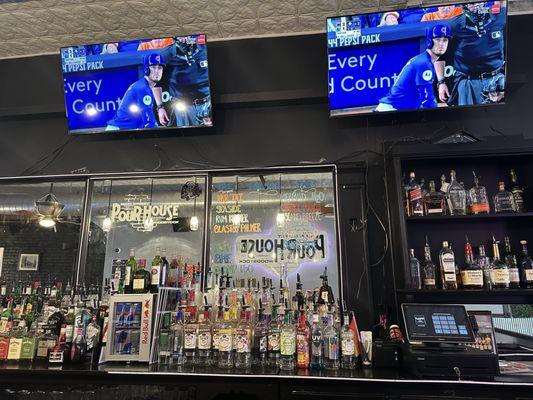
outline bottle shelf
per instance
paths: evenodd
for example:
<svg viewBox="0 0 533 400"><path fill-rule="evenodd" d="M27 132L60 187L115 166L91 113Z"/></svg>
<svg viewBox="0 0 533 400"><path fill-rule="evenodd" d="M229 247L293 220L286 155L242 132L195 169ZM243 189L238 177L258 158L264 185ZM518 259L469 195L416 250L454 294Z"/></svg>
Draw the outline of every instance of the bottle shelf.
<svg viewBox="0 0 533 400"><path fill-rule="evenodd" d="M400 289L396 290L401 302L440 303L450 302L464 304L529 304L533 303L533 289L495 289L491 290L479 289L439 290L441 289L432 290Z"/></svg>
<svg viewBox="0 0 533 400"><path fill-rule="evenodd" d="M461 215L434 215L422 216L406 216L405 218L406 222L415 222L450 221L458 221L481 220L501 220L519 218L533 218L533 212L524 212L522 213L511 213L493 214Z"/></svg>

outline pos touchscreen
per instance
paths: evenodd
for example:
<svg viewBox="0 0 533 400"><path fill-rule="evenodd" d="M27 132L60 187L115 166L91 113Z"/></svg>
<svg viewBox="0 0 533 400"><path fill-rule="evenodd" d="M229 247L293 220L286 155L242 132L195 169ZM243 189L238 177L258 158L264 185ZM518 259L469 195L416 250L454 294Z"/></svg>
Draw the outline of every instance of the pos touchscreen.
<svg viewBox="0 0 533 400"><path fill-rule="evenodd" d="M455 343L466 343L475 342L471 324L464 305L421 304L402 304L402 309L408 341Z"/></svg>

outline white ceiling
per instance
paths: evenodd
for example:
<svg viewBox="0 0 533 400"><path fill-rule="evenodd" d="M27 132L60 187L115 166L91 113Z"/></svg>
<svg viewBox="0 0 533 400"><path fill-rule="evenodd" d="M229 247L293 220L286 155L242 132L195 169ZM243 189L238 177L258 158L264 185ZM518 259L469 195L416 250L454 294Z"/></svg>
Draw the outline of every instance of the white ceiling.
<svg viewBox="0 0 533 400"><path fill-rule="evenodd" d="M37 0L0 0L0 58L7 58L56 53L62 46L126 40L130 39L184 35L194 33L207 33L209 41L251 37L278 36L311 33L325 31L325 17L360 12L370 12L421 4L434 4L436 1L408 0ZM511 0L510 11L516 13L533 12L533 0Z"/></svg>

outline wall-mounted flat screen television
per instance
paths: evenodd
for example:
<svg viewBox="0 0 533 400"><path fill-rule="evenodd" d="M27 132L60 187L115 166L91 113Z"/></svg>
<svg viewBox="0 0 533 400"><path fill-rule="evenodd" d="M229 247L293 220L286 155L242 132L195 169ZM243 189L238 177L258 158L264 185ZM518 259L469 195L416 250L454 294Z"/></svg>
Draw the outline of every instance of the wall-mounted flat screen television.
<svg viewBox="0 0 533 400"><path fill-rule="evenodd" d="M450 4L440 6L407 9L377 13L327 18L328 82L330 110L330 116L343 116L376 112L386 112L495 104L504 102L506 77L506 37L507 1L488 1Z"/></svg>
<svg viewBox="0 0 533 400"><path fill-rule="evenodd" d="M78 134L102 132L117 132L177 128L205 127L212 126L212 108L209 79L206 43L206 36L202 34L198 35L118 42L61 48L61 56L64 84L66 110L69 134Z"/></svg>

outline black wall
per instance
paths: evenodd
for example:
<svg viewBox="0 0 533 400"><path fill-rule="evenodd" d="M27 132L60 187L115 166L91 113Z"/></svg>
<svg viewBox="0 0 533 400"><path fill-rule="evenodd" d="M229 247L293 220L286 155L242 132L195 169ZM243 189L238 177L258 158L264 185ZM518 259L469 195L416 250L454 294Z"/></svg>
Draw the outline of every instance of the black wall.
<svg viewBox="0 0 533 400"><path fill-rule="evenodd" d="M533 21L533 15L509 17L507 105L459 110L448 110L330 119L327 105L325 35L320 35L213 42L209 44L209 61L214 100L214 114L215 128L139 135L85 136L67 138L62 92L62 81L59 55L35 57L0 61L1 90L0 95L0 176L17 176L36 161L66 141L65 150L44 168L36 167L33 171L47 174L67 172L85 166L92 172L152 170L158 165L158 157L154 149L156 143L170 156L162 161L162 169L194 167L189 161L209 166L255 167L323 160L369 162L358 168L349 167L345 181L364 183L367 164L368 200L376 212L370 211L364 195L363 214L368 218L368 261L363 254L352 255L344 262L349 268L345 284L356 285L362 273L371 272L374 282L374 303L392 302L392 279L390 275L390 253L380 264L384 243L384 236L376 215L388 226L383 161L381 142L410 136L425 138L464 129L479 137L508 135L528 134L533 123L530 101L533 97L531 49L531 30L527 28ZM341 218L346 226L350 226L350 218L358 214L356 201L350 201L350 196L342 196ZM361 307L370 298L356 302ZM367 270L365 264L378 264Z"/></svg>

